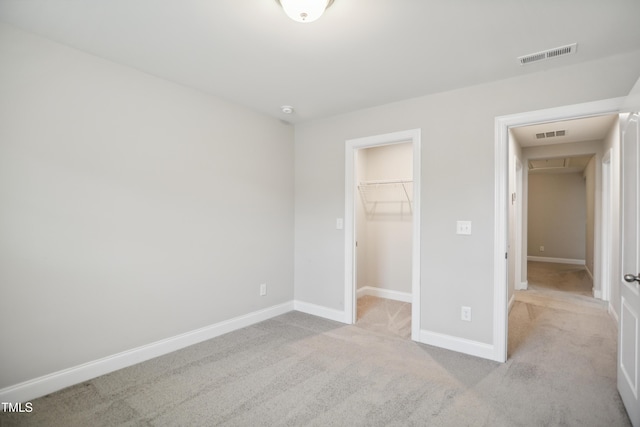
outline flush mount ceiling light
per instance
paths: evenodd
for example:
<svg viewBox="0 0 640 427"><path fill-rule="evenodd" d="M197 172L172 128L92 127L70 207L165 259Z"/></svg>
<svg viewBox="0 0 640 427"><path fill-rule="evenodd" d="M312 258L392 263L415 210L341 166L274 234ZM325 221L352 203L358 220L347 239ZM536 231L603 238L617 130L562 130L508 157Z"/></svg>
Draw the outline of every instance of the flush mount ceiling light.
<svg viewBox="0 0 640 427"><path fill-rule="evenodd" d="M295 21L305 23L313 22L314 21L321 17L325 10L332 4L334 0L278 0L287 15L288 16Z"/></svg>

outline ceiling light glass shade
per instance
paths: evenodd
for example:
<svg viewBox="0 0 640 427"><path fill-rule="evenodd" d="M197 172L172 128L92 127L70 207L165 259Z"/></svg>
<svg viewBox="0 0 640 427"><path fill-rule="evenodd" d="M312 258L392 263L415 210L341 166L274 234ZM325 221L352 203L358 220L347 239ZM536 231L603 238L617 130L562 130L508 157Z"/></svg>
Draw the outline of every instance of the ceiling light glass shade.
<svg viewBox="0 0 640 427"><path fill-rule="evenodd" d="M329 3L329 0L279 0L286 14L295 21L306 23L312 22L320 18L326 9Z"/></svg>

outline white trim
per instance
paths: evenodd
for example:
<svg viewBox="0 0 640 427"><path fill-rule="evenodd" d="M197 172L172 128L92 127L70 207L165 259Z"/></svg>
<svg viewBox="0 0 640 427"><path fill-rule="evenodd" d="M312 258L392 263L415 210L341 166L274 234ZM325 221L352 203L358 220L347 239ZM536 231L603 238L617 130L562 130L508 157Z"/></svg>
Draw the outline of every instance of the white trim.
<svg viewBox="0 0 640 427"><path fill-rule="evenodd" d="M527 259L529 261L555 263L567 264L578 265L586 266L586 262L585 260L550 257L528 256Z"/></svg>
<svg viewBox="0 0 640 427"><path fill-rule="evenodd" d="M615 323L616 328L618 328L619 323L619 319L618 315L615 310L612 304L610 303L609 302L608 308L608 312L614 321Z"/></svg>
<svg viewBox="0 0 640 427"><path fill-rule="evenodd" d="M613 148L609 148L603 156L601 168L602 194L601 201L602 205L601 209L602 215L601 239L602 245L601 258L602 262L600 270L600 284L602 292L602 300L609 301L611 297L612 269L613 229L613 216L614 212L613 201L613 194L614 190L613 185L614 180L613 173Z"/></svg>
<svg viewBox="0 0 640 427"><path fill-rule="evenodd" d="M495 352L492 359L501 362L507 362L508 305L508 261L506 257L508 245L508 203L508 170L509 166L508 155L508 145L509 141L508 126L504 124L504 119L496 118L495 123L495 143L494 162L495 166L494 179L494 241L493 314L493 348Z"/></svg>
<svg viewBox="0 0 640 427"><path fill-rule="evenodd" d="M492 345L475 341L434 332L426 330L420 330L420 342L426 344L466 354L487 359L494 360L495 349Z"/></svg>
<svg viewBox="0 0 640 427"><path fill-rule="evenodd" d="M596 299L602 299L602 293L601 291L594 288L592 289L593 295L593 297Z"/></svg>
<svg viewBox="0 0 640 427"><path fill-rule="evenodd" d="M523 288L522 286L523 264L524 263L523 248L523 201L524 197L523 184L524 180L523 179L524 170L521 159L514 155L516 162L516 193L515 232L515 242L514 283L514 287L516 290L521 289L527 289L527 282ZM526 265L525 267L525 274L526 272Z"/></svg>
<svg viewBox="0 0 640 427"><path fill-rule="evenodd" d="M594 290L595 288L595 284L594 277L592 273L586 264L586 261L585 264L585 270L587 274L590 278L592 282L594 285Z"/></svg>
<svg viewBox="0 0 640 427"><path fill-rule="evenodd" d="M514 127L608 114L617 114L623 104L625 97L611 99L542 110L527 112L507 116L495 117L495 136L494 157L495 161L494 190L494 290L493 341L494 355L493 360L505 362L507 357L508 309L507 292L508 288L507 271L508 265L505 261L505 255L507 247L507 233L508 221L507 210L508 188L508 144L509 138L508 131L510 127Z"/></svg>
<svg viewBox="0 0 640 427"><path fill-rule="evenodd" d="M511 311L515 302L515 292L511 297L508 304L508 314Z"/></svg>
<svg viewBox="0 0 640 427"><path fill-rule="evenodd" d="M412 302L412 294L410 293L369 286L365 286L357 290L357 297L359 298L363 296L372 296L398 301L410 303Z"/></svg>
<svg viewBox="0 0 640 427"><path fill-rule="evenodd" d="M528 288L528 281L523 281L525 282L520 282L520 284L516 286L516 290L527 290Z"/></svg>
<svg viewBox="0 0 640 427"><path fill-rule="evenodd" d="M293 309L297 311L335 321L343 323L352 324L348 319L349 318L345 315L345 311L342 311L321 306L296 300L293 303Z"/></svg>
<svg viewBox="0 0 640 427"><path fill-rule="evenodd" d="M270 307L168 338L128 350L109 356L29 380L0 390L0 402L24 402L100 376L121 369L152 359L216 337L292 311L294 307L293 302L287 302L282 304Z"/></svg>
<svg viewBox="0 0 640 427"><path fill-rule="evenodd" d="M411 336L412 340L418 341L420 333L420 279L421 272L420 253L421 242L420 235L421 203L421 129L413 129L386 134L347 140L345 146L345 220L344 224L345 248L344 304L345 310L345 323L351 324L355 323L356 310L355 267L355 241L354 237L355 221L354 206L356 198L354 177L355 169L355 152L359 149L388 145L399 143L411 142L413 149L413 206L412 261L412 329Z"/></svg>

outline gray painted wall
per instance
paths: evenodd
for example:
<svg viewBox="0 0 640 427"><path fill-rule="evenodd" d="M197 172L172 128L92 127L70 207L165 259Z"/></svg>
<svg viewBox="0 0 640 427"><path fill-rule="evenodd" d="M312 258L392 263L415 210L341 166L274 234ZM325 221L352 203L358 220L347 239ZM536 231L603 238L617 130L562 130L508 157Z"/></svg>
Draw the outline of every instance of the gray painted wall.
<svg viewBox="0 0 640 427"><path fill-rule="evenodd" d="M529 174L528 201L528 256L585 260L587 213L586 185L582 173L559 173L555 174ZM540 250L543 245L544 251Z"/></svg>
<svg viewBox="0 0 640 427"><path fill-rule="evenodd" d="M0 324L3 328L0 350L0 388L124 351L293 299L293 129L288 125L198 92L0 25ZM258 288L265 281L268 285L268 295L260 298Z"/></svg>
<svg viewBox="0 0 640 427"><path fill-rule="evenodd" d="M602 158L604 145L603 141L595 141L588 141L532 147L527 147L522 149L523 160L526 165L530 159L594 155L595 157L595 175L596 189L601 181ZM523 215L528 216L528 198L529 174L525 173L523 177L525 181L523 185L524 196L523 197ZM597 188L594 196L595 212L596 217L600 215L601 196ZM527 226L523 231L523 244L525 248L529 248L529 239ZM598 272L594 272L594 289L600 289L600 280L598 276ZM523 263L523 277L527 277L527 264ZM540 253L528 254L529 255L539 256ZM526 216L523 222L528 223L528 219Z"/></svg>

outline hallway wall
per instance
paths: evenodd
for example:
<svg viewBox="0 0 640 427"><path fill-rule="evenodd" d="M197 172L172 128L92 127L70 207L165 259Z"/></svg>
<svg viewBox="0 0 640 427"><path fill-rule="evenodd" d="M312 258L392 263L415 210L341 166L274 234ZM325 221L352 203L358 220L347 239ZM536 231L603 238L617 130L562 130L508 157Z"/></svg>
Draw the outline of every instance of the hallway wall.
<svg viewBox="0 0 640 427"><path fill-rule="evenodd" d="M528 201L528 244L527 248L528 256L569 259L585 261L587 205L585 181L581 173L530 174L529 178Z"/></svg>

